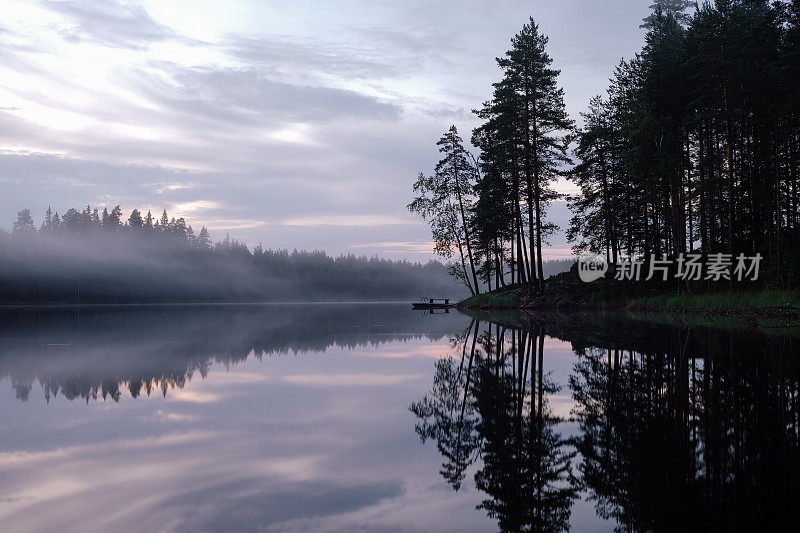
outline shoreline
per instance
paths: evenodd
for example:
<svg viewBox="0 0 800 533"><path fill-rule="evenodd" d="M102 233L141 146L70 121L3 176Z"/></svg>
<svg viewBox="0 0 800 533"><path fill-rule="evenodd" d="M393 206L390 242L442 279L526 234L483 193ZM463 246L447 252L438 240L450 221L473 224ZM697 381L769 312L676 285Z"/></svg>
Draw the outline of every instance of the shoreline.
<svg viewBox="0 0 800 533"><path fill-rule="evenodd" d="M652 289L646 291L628 292L624 288L607 285L588 286L584 285L558 283L546 286L544 293L533 294L533 299L529 300L527 290L523 287L508 287L463 299L456 304L456 309L475 310L562 311L570 310L589 311L623 311L652 313L693 315L784 318L800 317L800 292L793 290L754 290L684 293L656 292Z"/></svg>

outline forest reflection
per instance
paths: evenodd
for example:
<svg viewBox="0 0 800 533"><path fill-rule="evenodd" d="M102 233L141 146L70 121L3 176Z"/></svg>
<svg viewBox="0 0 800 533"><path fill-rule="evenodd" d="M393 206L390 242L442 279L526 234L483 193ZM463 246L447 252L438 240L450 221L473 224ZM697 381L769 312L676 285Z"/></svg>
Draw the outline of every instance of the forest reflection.
<svg viewBox="0 0 800 533"><path fill-rule="evenodd" d="M590 501L598 518L612 521L618 531L636 531L789 529L800 516L796 503L800 494L800 441L798 437L798 385L800 374L797 337L779 329L769 335L752 330L639 322L611 317L565 318L521 316L505 316L488 323L477 316L468 330L453 339L454 356L438 360L430 393L409 408L417 416L416 431L422 441L433 440L444 458L441 475L457 491L472 470L475 486L486 495L479 507L497 522L500 531L560 531L569 529L572 506L580 498ZM570 374L557 383L548 368L547 338L569 342L575 357ZM569 421L555 415L548 403L555 395L569 394L573 402Z"/></svg>
<svg viewBox="0 0 800 533"><path fill-rule="evenodd" d="M134 398L155 393L166 396L169 390L183 388L196 376L206 377L215 363L229 368L248 359L287 355L320 354L333 346L351 349L414 339L438 340L450 336L455 316L432 320L416 313L410 314L406 305L377 304L342 304L167 306L151 306L63 308L25 308L0 310L0 381L8 378L19 400L27 401L38 383L47 402L59 395L70 400L119 400L126 391Z"/></svg>

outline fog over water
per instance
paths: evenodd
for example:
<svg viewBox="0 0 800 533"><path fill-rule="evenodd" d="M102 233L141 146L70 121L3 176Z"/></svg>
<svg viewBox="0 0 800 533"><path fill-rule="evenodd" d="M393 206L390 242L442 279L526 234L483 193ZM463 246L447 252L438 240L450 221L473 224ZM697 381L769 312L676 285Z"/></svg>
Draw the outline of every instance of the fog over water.
<svg viewBox="0 0 800 533"><path fill-rule="evenodd" d="M320 251L265 250L259 245L251 252L245 245L227 237L213 244L204 229L196 236L183 219L149 227L93 222L89 209L80 216L77 227L66 226L66 219L55 228L0 233L0 303L117 303L130 302L249 301L419 299L423 297L462 297L467 291L449 276L445 266L435 261L420 263L351 255L332 257Z"/></svg>

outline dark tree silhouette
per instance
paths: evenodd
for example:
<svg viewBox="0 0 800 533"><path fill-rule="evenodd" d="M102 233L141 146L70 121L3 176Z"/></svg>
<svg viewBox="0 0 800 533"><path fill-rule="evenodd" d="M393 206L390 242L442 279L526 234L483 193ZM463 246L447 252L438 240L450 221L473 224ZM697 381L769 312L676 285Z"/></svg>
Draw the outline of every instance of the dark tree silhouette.
<svg viewBox="0 0 800 533"><path fill-rule="evenodd" d="M500 531L561 531L568 530L571 506L577 495L577 488L571 473L571 465L575 452L553 427L561 420L551 413L546 398L559 390L544 373L544 334L540 326L532 331L491 325L480 334L480 322L476 322L474 332L471 325L468 334L454 340L454 346L460 345L461 362L448 358L437 361L433 388L428 396L409 407L418 418L415 429L422 442L433 439L445 459L441 474L457 491L462 484L467 466L479 460L481 465L475 475L475 485L488 496L478 507L497 520Z"/></svg>
<svg viewBox="0 0 800 533"><path fill-rule="evenodd" d="M569 201L573 214L567 234L576 251L604 252L612 264L622 256L667 256L674 258L684 252L762 255L760 285L766 289L793 288L800 283L800 105L796 96L800 88L800 12L797 1L721 0L697 4L681 0L657 0L641 26L647 29L644 48L614 70L606 95L591 98L580 128L575 129L566 114L557 75L547 51L547 41L532 18L512 40L511 49L497 61L504 75L493 87L493 96L476 112L483 123L473 131L471 142L480 151L473 165L479 171L471 190L462 193L475 199L466 216L442 212L440 225L432 225L435 239L447 243L442 249L453 250L455 238L440 239L462 220L468 220L458 238L458 248L466 251L483 286L506 287L508 274L511 284L525 284L530 292L544 290L543 244L554 227L545 218L547 203L557 198L551 180L566 172L581 191ZM567 140L571 140L576 164L568 173ZM463 280L469 270L464 260L456 272ZM422 176L416 187L432 180Z"/></svg>

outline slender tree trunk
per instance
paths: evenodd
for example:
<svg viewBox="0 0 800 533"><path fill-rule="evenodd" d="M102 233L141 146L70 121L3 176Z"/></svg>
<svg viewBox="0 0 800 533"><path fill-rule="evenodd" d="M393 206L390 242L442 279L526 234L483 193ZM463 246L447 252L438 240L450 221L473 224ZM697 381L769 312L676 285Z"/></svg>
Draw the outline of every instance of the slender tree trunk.
<svg viewBox="0 0 800 533"><path fill-rule="evenodd" d="M686 195L685 204L687 213L688 225L688 245L689 251L693 251L694 249L693 203L692 175L691 156L689 142L687 138L687 164L686 187Z"/></svg>
<svg viewBox="0 0 800 533"><path fill-rule="evenodd" d="M536 229L536 257L538 286L540 291L542 291L544 287L544 282L542 258L542 244L541 227L542 229L541 216L540 193L538 182L538 179L535 185L536 192L535 205Z"/></svg>
<svg viewBox="0 0 800 533"><path fill-rule="evenodd" d="M698 163L699 171L698 175L700 222L700 228L701 248L704 252L708 250L707 215L706 210L706 186L707 184L705 175L706 165L704 149L704 129L700 126L698 138Z"/></svg>
<svg viewBox="0 0 800 533"><path fill-rule="evenodd" d="M607 261L611 262L611 255L608 250L610 246L613 255L613 262L616 263L616 246L612 232L612 224L611 201L609 187L608 173L604 151L595 143L595 148L598 153L598 157L601 167L601 181L603 192L603 206L607 248L606 257Z"/></svg>
<svg viewBox="0 0 800 533"><path fill-rule="evenodd" d="M515 272L516 268L515 255L515 247L516 241L515 237L516 233L515 226L516 218L514 215L511 219L511 226L512 234L509 249L510 247L510 276L512 286L515 282Z"/></svg>
<svg viewBox="0 0 800 533"><path fill-rule="evenodd" d="M528 252L527 245L525 239L525 233L524 226L520 221L519 228L520 240L522 248L522 253L524 270L525 274L525 282L529 282L531 281L528 277L530 269L530 265ZM521 216L521 208L520 210L520 218Z"/></svg>
<svg viewBox="0 0 800 533"><path fill-rule="evenodd" d="M725 120L725 131L726 147L727 165L729 206L727 227L728 237L728 252L733 254L733 240L734 210L735 206L734 189L733 146L731 118L729 108L729 104L727 80L727 76L723 71L723 97Z"/></svg>
<svg viewBox="0 0 800 533"><path fill-rule="evenodd" d="M535 101L533 105L533 111L529 110L530 93L527 81L525 87L525 162L524 167L526 182L529 235L530 262L529 279L529 297L532 296L532 285L538 279L538 287L541 291L541 271L540 264L541 248L539 240L534 241L534 235L540 237L540 210L538 194L538 182L536 142L536 114ZM536 195L532 197L534 186L537 190ZM539 268L534 271L534 260ZM531 137L531 126L533 126L533 137ZM534 217L534 208L533 203L535 203L535 220ZM532 184L533 179L536 183Z"/></svg>
<svg viewBox="0 0 800 533"><path fill-rule="evenodd" d="M518 281L521 283L526 283L528 278L528 271L527 252L524 239L524 230L521 209L517 204L517 213L516 236L518 260Z"/></svg>
<svg viewBox="0 0 800 533"><path fill-rule="evenodd" d="M525 256L523 249L524 243L522 239L523 230L522 229L522 217L520 203L520 188L519 177L517 167L516 158L512 156L512 174L513 194L514 208L516 219L517 219L515 237L517 248L517 265L518 283L525 283L527 280L526 272L527 266Z"/></svg>
<svg viewBox="0 0 800 533"><path fill-rule="evenodd" d="M480 294L479 285L475 269L473 255L471 245L471 240L466 219L465 210L462 197L460 181L459 180L458 171L454 168L453 175L454 173L455 184L461 219L469 261L470 269L474 286L475 294Z"/></svg>
<svg viewBox="0 0 800 533"><path fill-rule="evenodd" d="M464 255L463 247L460 236L460 231L454 225L451 230L456 240L456 244L459 251L461 265L465 283L470 291L471 295L476 295L476 292L469 278L469 272L466 265L466 259ZM452 209L452 206L449 208Z"/></svg>
<svg viewBox="0 0 800 533"><path fill-rule="evenodd" d="M534 234L535 236L534 219L533 194L530 180L526 179L527 199L526 198L528 217L528 233L530 256L528 276L531 287L536 280L536 274L534 268L535 257L534 254L535 247Z"/></svg>
<svg viewBox="0 0 800 533"><path fill-rule="evenodd" d="M534 102L532 127L533 128L532 143L531 147L532 151L533 161L534 198L535 216L536 244L536 260L538 285L539 291L543 291L544 285L542 259L542 245L541 232L542 228L541 215L541 196L540 175L539 154L537 116L537 110ZM533 258L533 249L531 249L531 255ZM533 248L533 242L530 246Z"/></svg>

